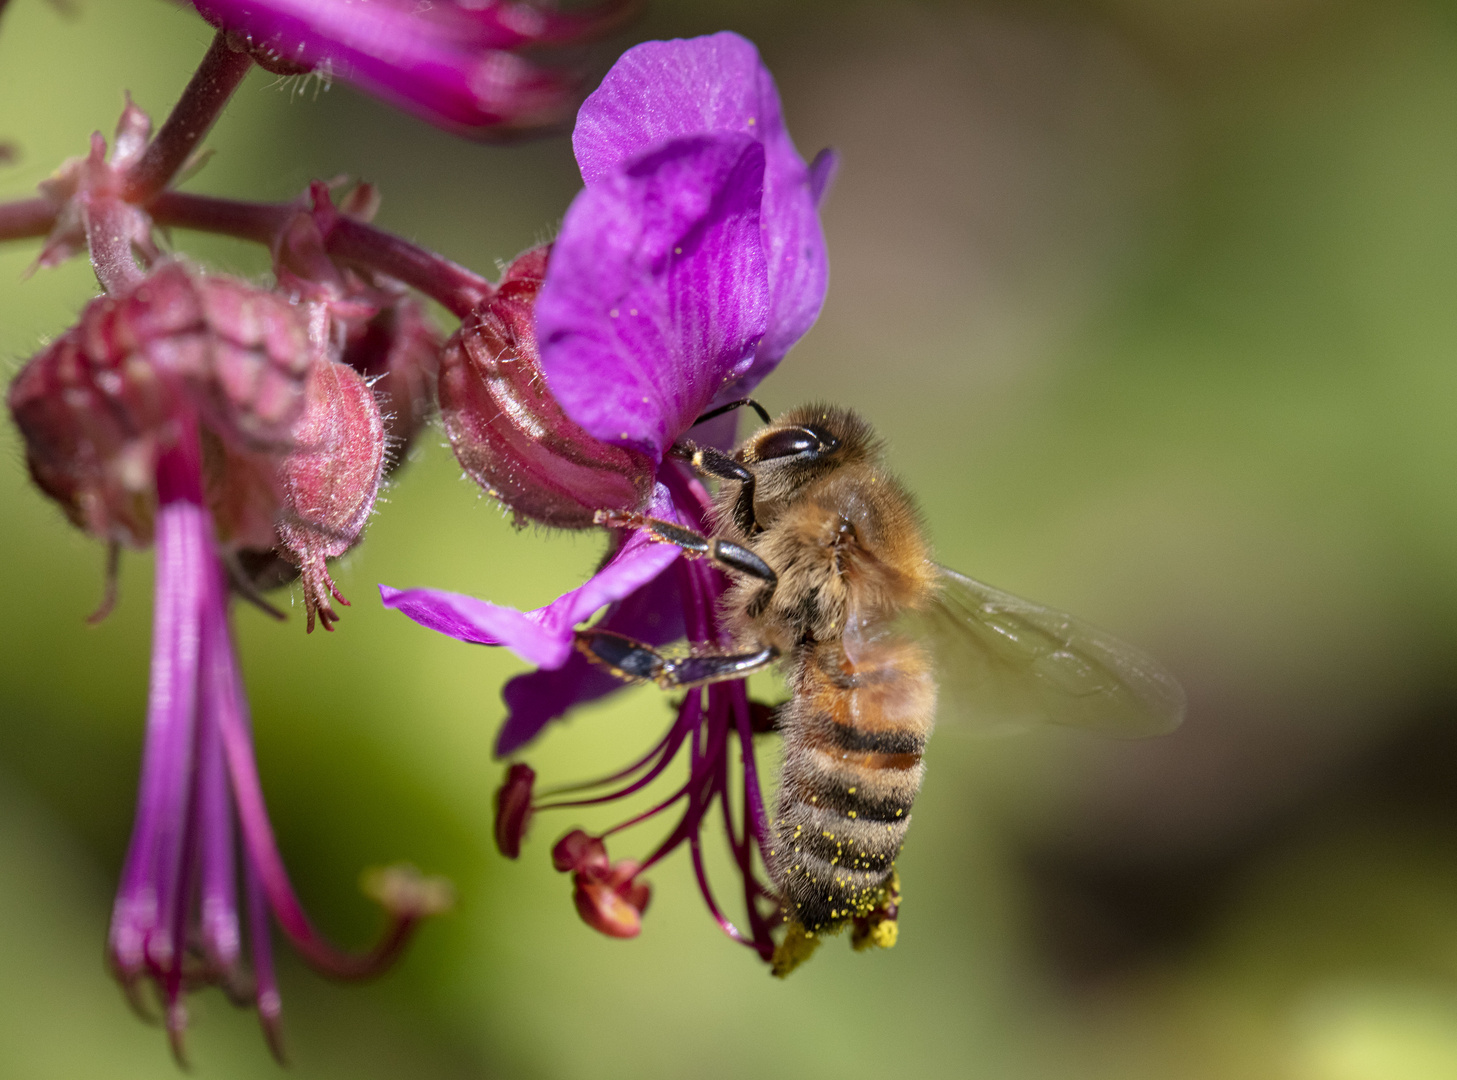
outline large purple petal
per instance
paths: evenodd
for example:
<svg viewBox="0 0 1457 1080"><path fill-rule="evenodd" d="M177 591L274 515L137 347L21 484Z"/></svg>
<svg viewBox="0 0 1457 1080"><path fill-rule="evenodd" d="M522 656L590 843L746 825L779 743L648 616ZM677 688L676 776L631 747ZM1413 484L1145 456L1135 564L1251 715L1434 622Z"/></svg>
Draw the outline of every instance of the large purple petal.
<svg viewBox="0 0 1457 1080"><path fill-rule="evenodd" d="M544 607L524 612L458 593L425 588L401 590L380 584L382 602L422 625L467 643L506 646L529 662L549 671L563 667L573 654L573 629L600 609L629 595L657 577L681 552L675 546L650 540L645 532L632 532L617 552L588 581ZM665 487L659 484L649 505L649 513L675 522L679 520Z"/></svg>
<svg viewBox="0 0 1457 1080"><path fill-rule="evenodd" d="M572 143L587 186L606 181L641 155L670 140L703 133L743 133L758 139L765 147L765 188L761 222L771 298L771 316L753 364L739 381L738 391L747 390L763 378L811 327L822 306L828 282L828 259L816 207L828 182L828 159L816 159L821 168L812 173L796 150L784 124L777 88L752 43L736 34L727 32L693 39L643 43L625 52L579 112Z"/></svg>
<svg viewBox="0 0 1457 1080"><path fill-rule="evenodd" d="M758 228L764 165L763 147L746 135L697 136L670 142L580 193L568 210L535 308L542 366L549 387L568 415L596 438L640 450L659 460L722 387L746 375L768 320L768 287Z"/></svg>
<svg viewBox="0 0 1457 1080"><path fill-rule="evenodd" d="M509 712L496 741L496 755L507 757L536 737L546 724L579 705L594 701L622 688L626 685L578 653L574 653L563 666L555 670L539 670L518 676L506 684L502 696ZM598 625L654 646L667 644L684 637L683 606L677 573L665 572L612 606Z"/></svg>

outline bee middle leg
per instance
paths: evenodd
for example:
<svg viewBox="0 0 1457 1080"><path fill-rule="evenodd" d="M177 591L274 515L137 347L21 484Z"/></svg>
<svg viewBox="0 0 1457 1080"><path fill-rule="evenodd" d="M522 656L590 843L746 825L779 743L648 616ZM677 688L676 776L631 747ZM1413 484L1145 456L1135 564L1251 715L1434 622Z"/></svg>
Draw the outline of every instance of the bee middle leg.
<svg viewBox="0 0 1457 1080"><path fill-rule="evenodd" d="M763 582L765 593L772 596L778 582L776 572L756 554L742 545L705 536L695 531L668 521L649 517L638 512L597 511L594 518L596 524L620 528L640 529L648 532L652 539L679 546L689 558L705 557L721 569L745 575Z"/></svg>
<svg viewBox="0 0 1457 1080"><path fill-rule="evenodd" d="M665 689L690 688L743 677L767 667L779 657L778 650L770 646L753 651L737 653L708 653L683 657L666 657L650 646L614 632L596 629L577 631L575 646L590 660L625 682L651 681Z"/></svg>

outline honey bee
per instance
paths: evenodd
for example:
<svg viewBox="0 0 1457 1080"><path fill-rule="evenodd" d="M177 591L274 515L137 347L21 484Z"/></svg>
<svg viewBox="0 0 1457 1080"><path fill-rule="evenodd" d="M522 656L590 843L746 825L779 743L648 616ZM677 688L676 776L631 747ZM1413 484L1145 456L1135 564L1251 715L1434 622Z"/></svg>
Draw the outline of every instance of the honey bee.
<svg viewBox="0 0 1457 1080"><path fill-rule="evenodd" d="M782 663L792 696L778 711L784 758L766 862L790 927L774 966L783 975L807 955L822 936L851 926L856 947L893 944L899 892L894 870L924 773L923 754L938 713L963 713L984 721L1061 723L1122 735L1157 734L1176 727L1186 704L1180 684L1149 656L1072 617L1017 598L936 564L913 498L885 467L883 445L867 422L848 409L817 405L795 408L772 422L756 403L743 400L724 409L751 404L766 422L731 455L684 441L671 450L700 474L721 480L711 536L638 515L603 515L608 524L632 524L730 571L733 579L721 612L735 640L732 651L673 658L610 631L582 631L577 642L587 656L625 678L691 688Z"/></svg>

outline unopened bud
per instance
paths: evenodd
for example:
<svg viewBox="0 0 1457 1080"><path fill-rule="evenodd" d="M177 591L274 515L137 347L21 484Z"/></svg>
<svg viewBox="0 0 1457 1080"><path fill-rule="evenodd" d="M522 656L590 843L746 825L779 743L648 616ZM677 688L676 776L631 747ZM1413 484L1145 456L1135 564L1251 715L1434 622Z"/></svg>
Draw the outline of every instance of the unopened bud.
<svg viewBox="0 0 1457 1080"><path fill-rule="evenodd" d="M509 767L505 780L496 792L494 832L498 848L506 858L515 859L520 855L521 845L532 816L532 798L535 772L525 763L514 763Z"/></svg>
<svg viewBox="0 0 1457 1080"><path fill-rule="evenodd" d="M330 602L331 597L347 605L329 574L324 560L344 554L358 540L375 503L384 457L384 436L382 420L371 391L360 375L347 365L322 360L315 365L308 382L306 408L293 433L297 449L286 457L278 470L286 507L277 529L281 552L299 565L310 632L317 617L327 631L338 618Z"/></svg>
<svg viewBox="0 0 1457 1080"><path fill-rule="evenodd" d="M594 512L603 509L631 510L643 505L652 487L653 463L641 453L600 442L569 419L548 390L542 373L534 325L534 303L543 283L550 246L525 252L507 269L493 298L464 320L459 331L448 341L440 360L439 397L443 424L456 455L468 475L515 513L518 525L528 520L556 527L583 528L592 525Z"/></svg>
<svg viewBox="0 0 1457 1080"><path fill-rule="evenodd" d="M151 541L155 496L155 469L159 452L178 438L180 419L192 414L231 451L284 450L303 408L310 353L305 320L285 299L232 278L202 274L176 261L163 262L127 293L90 302L76 325L30 361L11 384L7 402L25 441L28 464L36 483L60 504L75 524L101 538L143 546Z"/></svg>

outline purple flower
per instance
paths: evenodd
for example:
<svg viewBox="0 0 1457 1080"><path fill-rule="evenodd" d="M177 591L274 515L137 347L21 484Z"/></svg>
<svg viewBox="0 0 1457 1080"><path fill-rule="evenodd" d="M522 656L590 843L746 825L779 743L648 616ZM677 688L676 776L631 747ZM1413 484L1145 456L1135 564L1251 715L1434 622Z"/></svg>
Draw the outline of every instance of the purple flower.
<svg viewBox="0 0 1457 1080"><path fill-rule="evenodd" d="M567 44L600 35L620 24L636 5L634 0L607 0L592 8L563 13L517 0L228 0L192 0L206 21L238 36L261 66L285 73L315 71L325 77L343 79L438 126L470 136L499 135L560 121L576 93L576 79L570 73L543 68L517 54L529 46Z"/></svg>
<svg viewBox="0 0 1457 1080"><path fill-rule="evenodd" d="M731 33L690 40L647 43L626 52L579 113L573 144L587 185L568 210L535 302L535 340L547 388L585 438L627 450L652 468L653 488L644 513L705 533L713 526L708 491L668 451L708 409L740 396L767 375L815 319L824 298L828 266L816 208L834 168L828 153L806 167L784 129L776 89L752 44ZM574 874L578 910L590 925L613 936L634 936L649 894L638 875L684 843L689 845L700 889L724 931L770 958L778 901L754 873L754 849L767 850L767 818L757 778L753 738L765 718L740 679L688 691L662 740L629 767L580 789L606 789L567 800L531 801L532 771L514 767L499 799L503 851L514 848L532 815L544 809L608 802L644 789L682 753L688 757L688 780L655 808L593 838L570 832L553 855L558 868ZM509 712L495 749L512 755L573 706L605 696L623 685L575 649L577 627L605 607L599 626L656 646L686 637L697 648L729 645L717 607L727 585L719 571L636 529L614 529L611 555L593 579L545 607L525 613L448 592L382 589L385 602L420 623L464 641L509 647L539 667L504 688ZM737 867L748 923L742 930L724 916L706 877L700 845L702 827L720 813ZM603 838L676 807L680 817L643 862L608 862ZM721 421L695 432L699 443L731 441L732 424Z"/></svg>
<svg viewBox="0 0 1457 1080"><path fill-rule="evenodd" d="M377 873L369 889L391 915L386 933L368 954L338 952L314 930L292 890L272 834L253 757L247 707L228 622L229 577L222 555L249 543L274 543L327 583L315 535L372 500L384 452L378 413L361 378L349 368L321 357L302 311L280 296L167 261L126 290L88 304L78 325L28 362L10 387L7 401L24 438L31 475L77 525L113 544L156 545L155 603L147 729L134 827L113 912L107 958L132 1000L145 1009L144 983L153 984L178 1058L188 1017L182 994L205 984L220 984L235 1001L255 1003L270 1044L280 1057L280 1001L271 963L270 915L310 963L338 977L361 978L385 967L404 945L418 920L448 902L448 888L400 868ZM360 416L372 437L344 447L334 435L354 431ZM274 531L285 503L299 549ZM291 500L289 488L305 492L307 504Z"/></svg>

